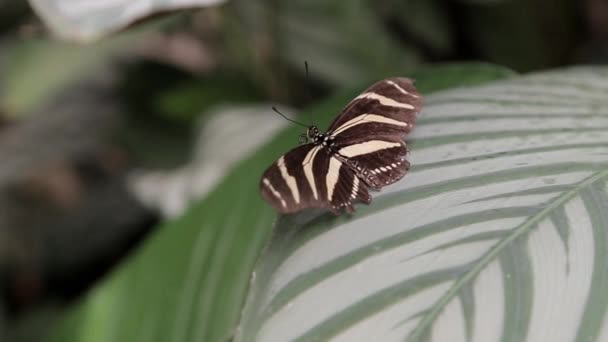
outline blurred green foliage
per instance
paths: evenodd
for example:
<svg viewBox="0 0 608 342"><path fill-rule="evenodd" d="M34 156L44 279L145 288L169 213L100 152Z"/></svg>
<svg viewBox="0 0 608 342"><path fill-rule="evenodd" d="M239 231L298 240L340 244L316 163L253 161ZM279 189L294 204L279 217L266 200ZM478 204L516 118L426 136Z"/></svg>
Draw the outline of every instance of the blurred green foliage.
<svg viewBox="0 0 608 342"><path fill-rule="evenodd" d="M138 55L139 49L154 38L159 29L170 34L184 32L200 37L203 48L211 50L218 64L211 71L216 75L194 75L201 83L216 84L220 75L227 75L225 83L235 82L233 77L243 77L251 81L261 95L281 101L302 104L306 86L303 80L303 60L309 60L313 87L325 88L368 82L400 72L406 74L427 63L466 59L487 61L519 71L528 71L563 65L573 61L588 38L583 36L586 27L581 22L583 5L570 0L453 1L423 0L344 1L297 0L286 3L274 0L247 1L235 0L220 8L169 16L167 20L153 20L90 45L82 46L43 39L10 39L4 80L0 99L9 116L30 110L60 87L64 87L72 80L108 73L108 62ZM187 104L178 91L194 91L185 86L162 97L160 105L196 109L198 98ZM31 25L28 15L22 14L22 22ZM212 98L225 92L215 89L215 94L204 95ZM208 87L204 93L221 86Z"/></svg>

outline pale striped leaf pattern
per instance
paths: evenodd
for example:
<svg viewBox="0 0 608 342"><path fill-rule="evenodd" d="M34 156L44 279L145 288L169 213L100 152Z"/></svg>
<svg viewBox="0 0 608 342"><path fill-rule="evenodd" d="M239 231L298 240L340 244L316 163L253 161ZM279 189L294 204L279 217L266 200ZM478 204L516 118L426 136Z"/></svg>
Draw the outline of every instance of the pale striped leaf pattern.
<svg viewBox="0 0 608 342"><path fill-rule="evenodd" d="M411 172L403 180L376 195L371 207L359 206L356 216L335 218L328 215L316 216L310 212L280 219L272 242L258 263L236 340L241 341L522 341L608 341L608 168L608 68L581 67L511 79L476 88L462 88L429 95L418 125L411 138Z"/></svg>
<svg viewBox="0 0 608 342"><path fill-rule="evenodd" d="M128 25L137 20L161 11L177 10L186 8L211 6L223 3L228 0L109 0L99 1L67 0L30 0L31 5L53 31L57 35L62 38L71 40L86 41L94 40Z"/></svg>

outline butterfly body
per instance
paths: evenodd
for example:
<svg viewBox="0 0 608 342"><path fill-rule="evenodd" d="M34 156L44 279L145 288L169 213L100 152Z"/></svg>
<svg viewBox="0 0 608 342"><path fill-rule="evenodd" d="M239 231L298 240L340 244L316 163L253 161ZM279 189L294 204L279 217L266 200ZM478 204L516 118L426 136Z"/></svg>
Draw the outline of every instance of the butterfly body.
<svg viewBox="0 0 608 342"><path fill-rule="evenodd" d="M376 83L354 99L343 109L325 133L321 133L316 126L309 127L305 137L308 142L295 148L282 156L265 171L260 184L262 196L280 213L290 213L313 207L330 209L337 216L344 209L350 212L354 211L353 202L371 203L372 198L368 189L378 190L401 179L410 167L406 157L408 151L403 138L414 126L417 113L421 110L423 98L417 92L411 80L406 78L391 78Z"/></svg>

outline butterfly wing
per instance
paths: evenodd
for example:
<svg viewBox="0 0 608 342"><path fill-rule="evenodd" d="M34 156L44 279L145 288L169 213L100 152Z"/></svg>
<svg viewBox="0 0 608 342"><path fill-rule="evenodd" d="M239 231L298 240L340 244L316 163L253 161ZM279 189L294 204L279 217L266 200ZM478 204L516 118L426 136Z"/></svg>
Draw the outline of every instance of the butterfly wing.
<svg viewBox="0 0 608 342"><path fill-rule="evenodd" d="M368 191L367 187L355 173L353 169L349 167L342 159L333 154L329 159L328 171L326 177L327 198L329 202L330 208L334 214L339 215L342 209L346 209L349 212L354 212L353 202L358 201L368 204L371 203L372 198Z"/></svg>
<svg viewBox="0 0 608 342"><path fill-rule="evenodd" d="M410 165L406 158L408 151L405 142L375 139L356 143L339 148L337 156L368 186L378 190L399 180L407 173Z"/></svg>
<svg viewBox="0 0 608 342"><path fill-rule="evenodd" d="M376 83L354 99L347 105L330 126L328 133L334 140L334 148L337 152L337 157L354 171L368 186L378 189L397 181L405 175L410 166L405 157L408 151L403 139L415 125L416 116L422 107L423 98L416 90L411 79L405 78L391 78Z"/></svg>
<svg viewBox="0 0 608 342"><path fill-rule="evenodd" d="M262 195L278 212L285 213L294 212L310 206L316 206L321 203L316 203L313 196L314 192L309 185L305 184L307 180L304 169L305 159L310 159L309 155L315 147L313 144L306 144L295 148L282 156L265 171L260 182L260 187Z"/></svg>
<svg viewBox="0 0 608 342"><path fill-rule="evenodd" d="M278 212L285 213L295 212L310 207L328 207L325 188L321 186L320 175L325 175L329 166L329 155L320 147L313 144L306 144L295 148L282 156L266 170L262 177L260 185L262 195Z"/></svg>
<svg viewBox="0 0 608 342"><path fill-rule="evenodd" d="M327 133L354 135L360 131L370 131L375 127L374 131L382 132L403 137L412 129L415 123L417 113L421 110L423 103L423 98L417 91L411 79L407 78L390 78L378 82L371 86L348 103L331 124Z"/></svg>
<svg viewBox="0 0 608 342"><path fill-rule="evenodd" d="M305 144L294 149L282 156L266 170L261 179L260 187L263 198L273 206L279 213L290 213L313 207L330 209L337 216L344 207L349 211L354 211L352 204L356 200L368 203L372 200L366 188L360 181L353 171L321 145Z"/></svg>

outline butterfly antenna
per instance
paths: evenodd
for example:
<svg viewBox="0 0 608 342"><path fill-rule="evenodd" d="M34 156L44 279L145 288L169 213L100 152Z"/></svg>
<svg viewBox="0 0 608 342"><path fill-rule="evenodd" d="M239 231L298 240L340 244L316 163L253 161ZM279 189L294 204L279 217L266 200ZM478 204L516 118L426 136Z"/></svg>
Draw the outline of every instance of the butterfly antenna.
<svg viewBox="0 0 608 342"><path fill-rule="evenodd" d="M301 123L292 119L289 118L278 110L276 107L272 106L273 111L280 115L284 118L289 121L297 124L301 126L309 128L308 127L310 126Z"/></svg>

